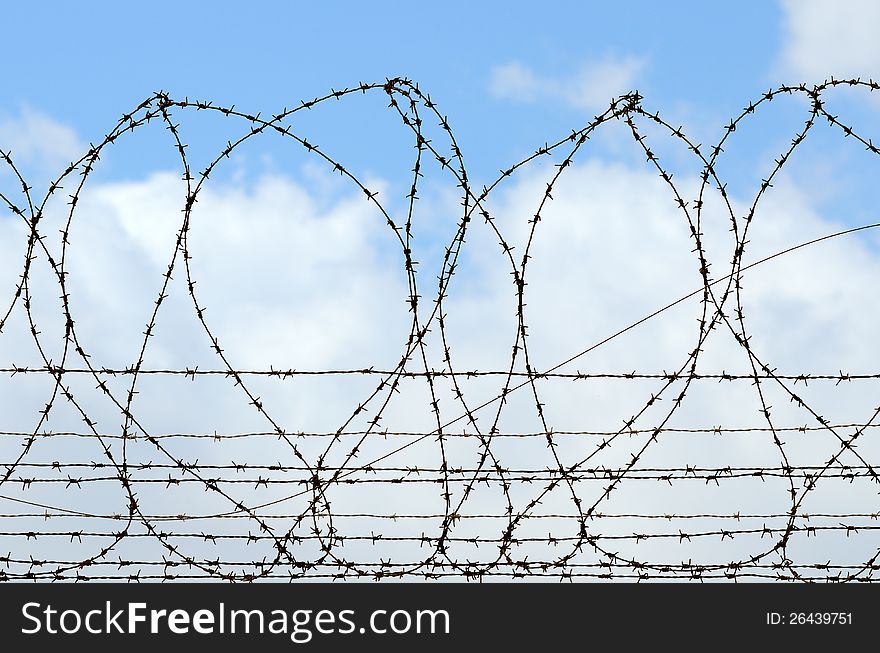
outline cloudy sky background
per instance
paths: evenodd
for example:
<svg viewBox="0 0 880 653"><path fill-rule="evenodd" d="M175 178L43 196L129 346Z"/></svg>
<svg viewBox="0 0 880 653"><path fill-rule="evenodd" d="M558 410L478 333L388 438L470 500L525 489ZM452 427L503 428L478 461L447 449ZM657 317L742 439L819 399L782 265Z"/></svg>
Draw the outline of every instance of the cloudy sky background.
<svg viewBox="0 0 880 653"><path fill-rule="evenodd" d="M419 83L454 128L474 189L494 181L500 170L586 124L616 96L637 89L647 110L658 112L701 144L717 143L728 120L771 87L835 77L871 77L880 67L880 51L870 30L880 17L875 3L747 3L733 12L682 2L660 14L652 4L479 7L446 2L442 11L388 4L329 11L275 6L266 14L243 17L231 2L209 13L160 3L143 12L57 9L45 18L11 7L7 48L29 57L5 58L0 103L0 149L10 152L40 200L48 183L156 89L269 115L332 89L404 75ZM246 144L212 174L193 212L190 245L199 303L237 369L394 369L411 328L400 245L362 191L291 142L269 135ZM701 286L686 221L622 124L609 124L586 144L555 190L532 244L526 312L533 366L544 371ZM105 151L83 193L70 232L68 289L78 334L95 367L125 368L133 364L179 228L185 188L169 132L156 120ZM880 238L871 230L816 245L756 267L744 277L743 306L756 353L783 374L880 371L875 281L880 273ZM830 233L877 222L876 162L859 144L820 124L760 203L746 250L746 263ZM291 129L348 167L402 224L414 155L412 139L381 94L357 95L295 115ZM474 220L445 303L455 369L505 370L516 331L516 299L507 260L487 224ZM272 429L228 380L145 377L133 410L149 433L242 433ZM625 483L599 510L607 514L784 513L790 507L783 479ZM692 299L563 367L560 372L658 372L678 370L695 344L700 303ZM717 167L739 216L746 215L761 182L807 118L808 102L782 96L736 131ZM247 386L286 431L335 431L373 389L375 378L250 379ZM615 431L663 385L660 381L539 381L549 427L558 430ZM416 204L413 246L425 312L435 291L443 254L462 215L456 179L430 162ZM664 435L636 467L775 467L781 464L769 433ZM219 368L180 272L172 283L144 362L146 369ZM43 512L14 498L75 511L125 514L127 499L113 482L22 486L13 479L66 472L20 468L0 489L3 514ZM667 427L764 427L759 398L750 384L699 381ZM772 542L759 534L725 539L615 540L609 549L651 563L737 561L770 549ZM108 520L13 517L2 522L4 546L17 558L79 559L94 553L108 537L25 539L12 533L36 529L114 531ZM497 227L520 256L555 159L537 160L498 187L488 203ZM335 486L328 491L335 513L443 513L439 485ZM880 548L868 518L848 520L863 530L795 536L786 555L797 564L865 562ZM865 423L880 402L877 380L799 385L800 395L833 424ZM202 463L296 464L286 443L269 436L225 442L169 440L177 456ZM31 433L52 389L51 378L0 376L0 430ZM196 171L249 127L241 122L191 111L174 114ZM801 506L802 512L876 513L876 484L860 479L822 481ZM145 514L211 514L235 507L197 486L145 486L139 495ZM57 286L39 255L32 274L33 309L49 359L60 360L62 340ZM391 432L434 429L425 380L411 379L394 396L380 424ZM0 290L5 308L22 268L27 231L19 218L0 216ZM651 142L687 200L696 198L700 168L682 145L644 125ZM831 113L877 143L877 97L836 90L827 96ZM42 364L19 304L0 337L0 367ZM38 439L25 463L100 461L102 448L89 438ZM180 539L181 550L202 560L254 561L272 553L271 545ZM509 438L492 443L501 465L513 469L555 466L540 438ZM718 519L656 522L611 518L596 520L595 533L692 532L722 528ZM784 433L791 465L821 465L840 448L829 432ZM425 558L418 545L355 541L337 548L346 560L405 563ZM705 212L705 241L715 277L726 275L734 243L719 203ZM333 523L340 535L433 533L439 520L403 521L351 517ZM699 371L748 373L748 360L721 328L707 340ZM103 433L119 433L120 413L84 376L70 386ZM513 393L497 425L503 433L527 433L542 430L528 387ZM764 388L778 426L818 425L778 387ZM429 438L383 462L387 465L437 467L441 459L437 440ZM180 532L246 534L259 528L245 519L166 525ZM50 251L59 252L67 191L49 201L43 226ZM578 527L572 519L536 519L518 529L520 536L572 536ZM503 513L507 505L497 488L483 486L463 506L465 514ZM159 560L170 552L146 538L121 544L108 558ZM244 503L270 502L294 493L298 486L232 487ZM591 459L590 466L623 466L645 439L631 438ZM567 465L591 455L596 438L559 437L559 455ZM501 377L460 382L473 407L498 395ZM473 467L479 447L472 439L456 439L445 450L451 466ZM457 526L456 537L498 537L504 521L474 518ZM53 430L83 432L81 416L59 401L47 425ZM514 559L552 560L565 548L544 542L517 547ZM449 557L488 563L498 551L455 541ZM361 463L391 452L406 440L372 437L362 447ZM537 512L572 514L571 498L561 489L548 494ZM448 381L436 387L445 422L462 414ZM168 462L142 440L127 450L131 462ZM23 438L7 435L0 440L3 463L16 460ZM444 369L437 328L427 337L430 367ZM541 491L537 482L511 492L515 511ZM880 453L869 428L857 449L872 465ZM786 520L761 517L723 528L782 527ZM304 511L305 497L272 505L270 515ZM602 482L585 481L578 492L589 506L601 495ZM636 427L661 422L672 396L651 409ZM315 460L328 442L314 438L299 443L305 458ZM14 202L22 202L14 177L3 170L0 188ZM334 446L327 464L342 463L351 445ZM297 544L296 557L313 559L315 543ZM443 132L431 124L427 137L448 149ZM486 430L495 418L495 405L478 413ZM587 549L576 560L589 565L604 559ZM113 391L125 396L125 379L106 379ZM283 534L294 522L280 516L272 522ZM841 518L813 518L811 525L838 525ZM374 414L369 411L349 427L362 430Z"/></svg>

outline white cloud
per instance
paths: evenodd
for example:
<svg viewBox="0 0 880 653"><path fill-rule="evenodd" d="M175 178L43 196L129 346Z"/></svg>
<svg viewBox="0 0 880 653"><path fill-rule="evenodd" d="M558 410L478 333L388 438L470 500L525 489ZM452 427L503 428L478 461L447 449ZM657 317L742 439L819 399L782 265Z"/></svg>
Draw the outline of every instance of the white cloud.
<svg viewBox="0 0 880 653"><path fill-rule="evenodd" d="M317 202L310 188L289 177L266 176L250 186L208 184L195 208L190 243L196 290L210 323L236 367L312 369L393 365L408 332L404 279L384 222L359 191L339 192L334 201ZM593 159L569 167L538 225L528 279L527 315L534 366L544 370L700 285L687 228L663 184L646 171ZM173 248L183 188L175 174L158 173L136 182L99 184L87 190L72 229L68 265L71 299L78 332L95 365L127 366L136 360L141 334ZM873 294L880 261L859 238L836 240L752 270L744 277L744 305L756 351L781 372L880 370L880 352L872 350L880 320ZM445 307L455 368L505 369L516 327L514 286L496 238L481 221L475 221ZM133 410L152 432L262 430L268 426L233 383L220 379L143 379ZM785 484L752 479L712 485L695 482L666 487L632 481L602 507L603 512L786 512ZM290 431L335 430L375 386L375 378L314 378L248 381L277 422ZM676 370L694 343L698 305L691 301L567 366L560 371ZM617 429L662 383L613 380L539 382L550 426L557 429ZM799 188L781 180L768 195L750 236L748 261L839 228L816 212ZM218 367L186 291L186 277L178 270L147 355L146 367ZM779 465L771 439L753 435L716 438L664 435L643 459L643 465ZM759 403L751 385L696 382L673 426L760 426ZM437 487L413 485L402 493L390 487L338 486L328 490L338 512L443 512ZM528 225L547 182L547 169L531 168L500 189L491 206L502 230L520 257L528 237ZM620 543L620 552L649 560L714 560L746 556L767 548L767 540L756 536L726 542ZM168 444L179 457L208 463L293 461L287 444L270 438L256 441ZM864 419L877 400L872 384L816 384L803 391L829 420ZM6 427L27 428L46 401L47 386L21 376L0 378L0 410ZM432 429L425 383L413 380L393 396L381 427L391 430ZM229 509L193 487L141 493L142 508L151 513ZM830 482L812 496L805 509L850 509L876 495L859 482L842 487ZM727 332L719 328L706 345L703 371L743 371L747 363ZM872 554L867 539L849 538L845 551L820 538L789 554L796 562L825 561L830 555L866 559ZM506 467L553 465L546 447L537 441L507 441L492 446ZM58 330L58 315L46 301L59 293L37 259L32 284L38 326L46 335ZM538 427L533 399L526 388L511 394L500 428L525 432ZM835 441L829 435L790 435L791 464L822 464ZM96 443L83 439L62 446L40 443L29 456L33 461L101 459ZM24 362L32 348L27 324L18 319L0 337L0 364ZM74 388L103 430L114 430L121 417L86 378ZM78 510L125 500L111 492L105 498L63 489L63 485L39 495L44 502ZM0 220L0 269L7 280L19 270L20 225ZM720 277L727 259L727 220L709 213L702 226ZM440 449L431 438L383 462L387 464L438 466ZM779 424L798 425L813 421L780 391L765 389ZM497 395L500 379L462 381L471 406ZM464 512L504 511L497 491L481 489L465 504ZM410 525L338 520L340 535L407 529ZM640 441L630 437L591 463L612 467L626 460ZM471 441L447 443L449 465L474 465L476 448ZM559 453L567 464L582 458L592 450L586 438L561 439ZM376 438L364 445L359 462L391 452L401 440ZM445 420L461 413L448 384L438 380L439 403ZM59 404L50 426L82 430L78 414ZM449 554L476 560L493 556L493 550L456 543ZM381 557L399 560L419 557L418 546L387 546ZM542 510L570 512L570 499L556 491L542 502ZM141 442L128 450L132 462L162 458L151 446ZM532 560L556 557L561 548L538 544L520 553ZM375 560L379 549L349 543L344 555ZM232 551L189 541L184 550L211 557ZM427 266L421 271L425 309L438 271ZM566 534L572 523L542 522L536 535ZM435 327L429 339L431 366L444 369ZM271 554L271 547L241 547L233 557L249 559ZM514 493L518 508L532 498L540 484L523 485ZM303 454L314 460L327 442L301 441ZM247 503L266 493L238 485L234 492ZM225 523L224 532L246 533L253 523ZM696 181L676 178L686 197L694 197ZM644 420L649 425L672 403L667 397ZM478 412L484 430L491 426L494 406ZM584 502L592 505L598 486L582 485ZM4 458L19 449L20 441L2 441ZM499 525L485 522L462 527L490 533ZM348 449L341 443L328 464L340 461ZM59 214L48 211L45 229L51 231ZM351 428L363 428L372 415L372 407ZM596 527L609 530L632 527L619 521ZM283 486L271 490L273 499L291 492ZM878 448L866 442L861 453L868 456ZM458 207L454 201L447 206L451 221ZM59 343L45 336L50 353Z"/></svg>
<svg viewBox="0 0 880 653"><path fill-rule="evenodd" d="M25 106L15 115L0 114L0 150L11 153L16 164L30 164L57 174L61 172L68 164L76 160L86 152L75 131L40 111Z"/></svg>
<svg viewBox="0 0 880 653"><path fill-rule="evenodd" d="M780 62L783 73L794 77L794 81L818 82L830 77L858 77L880 79L880 42L877 38L876 28L880 21L880 4L871 0L840 0L833 2L822 0L782 0L785 25L784 43Z"/></svg>
<svg viewBox="0 0 880 653"><path fill-rule="evenodd" d="M645 58L630 56L620 58L608 56L602 59L585 64L575 74L565 77L542 76L529 67L517 62L511 62L494 68L491 73L490 90L496 97L525 102L560 102L578 109L593 110L606 107L615 97L634 90L634 86L646 63Z"/></svg>

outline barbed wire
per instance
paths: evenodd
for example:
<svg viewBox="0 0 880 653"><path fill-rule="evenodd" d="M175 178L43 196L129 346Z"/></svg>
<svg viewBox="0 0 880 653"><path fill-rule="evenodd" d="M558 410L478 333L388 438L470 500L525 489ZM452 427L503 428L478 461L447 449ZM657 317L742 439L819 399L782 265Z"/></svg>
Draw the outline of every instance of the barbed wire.
<svg viewBox="0 0 880 653"><path fill-rule="evenodd" d="M9 304L0 314L0 335L14 315L23 315L41 364L0 364L1 376L51 378L51 391L31 430L0 430L0 441L20 439L21 451L0 463L0 490L16 488L23 495L1 494L0 501L26 509L0 515L0 543L9 542L19 553L0 556L0 580L159 580L212 579L236 582L277 579L516 579L689 580L874 581L880 547L872 544L863 562L795 562L796 538L830 535L866 539L879 529L874 502L853 501L853 511L805 510L805 498L827 479L880 481L875 467L857 448L863 436L879 426L880 405L863 421L831 422L797 392L799 385L880 381L874 371L779 372L752 346L743 304L742 277L750 268L823 241L880 226L874 223L825 235L747 264L744 257L759 202L815 125L822 120L875 155L879 148L826 109L822 94L837 87L879 90L873 80L831 79L817 85L780 86L746 105L712 148L695 143L682 130L644 108L638 92L620 96L584 127L540 148L502 172L489 186L473 187L452 127L429 96L409 79L395 78L337 90L268 116L158 92L147 98L51 183L45 196L37 201L8 151L0 156L20 185L23 203L0 193L3 202L28 232L22 267ZM196 286L190 240L193 210L212 172L244 144L265 134L278 135L350 182L382 217L401 252L411 324L402 355L395 366L327 369L237 369L209 319ZM606 124L622 125L674 200L689 232L702 286L547 369L539 369L530 350L525 308L535 235L560 182L588 141ZM71 304L70 269L71 229L85 187L103 153L124 137L153 122L164 125L181 166L185 192L180 226L133 363L126 367L99 367L79 336ZM360 94L381 96L414 143L415 154L405 216L397 217L359 177L289 124L297 114ZM509 360L503 369L457 369L452 354L444 306L471 224L482 221L498 241L514 284L517 326ZM235 432L151 432L134 405L142 377L218 378L232 383L266 426L263 430ZM717 169L723 150L736 129L779 95L804 96L811 105L806 123L775 161L745 216L738 216ZM565 371L591 352L691 298L700 304L693 349L671 370ZM786 496L786 510L604 512L603 504L632 480L668 485L740 483L758 478ZM251 384L262 377L283 380L316 376L378 379L350 415L338 415L336 430L291 430ZM545 380L585 383L596 380L653 381L660 385L618 428L553 429L546 414ZM426 300L413 255L413 221L421 177L435 163L461 190L461 214L443 256L435 294ZM778 465L646 465L645 453L670 434L719 437L769 434L778 453ZM188 300L215 356L215 367L147 367L147 352L176 275L183 278ZM521 256L517 256L488 204L493 192L530 162L550 156L560 157L531 218ZM693 383L747 383L761 405L759 425L680 426L673 423ZM223 147L201 172L193 169L177 116L198 111L245 124L245 134ZM273 437L284 445L285 458L275 461L246 460L202 463L172 448L176 439L206 440L217 449L257 437ZM41 289L32 284L36 262L44 262L58 288L64 336L60 356L51 357L32 302ZM647 141L647 125L687 148L702 171L696 200L689 201ZM727 272L713 278L703 238L704 203L717 190L735 243ZM425 383L432 429L404 430L381 426L404 379ZM94 486L119 488L126 510L112 513L98 508L78 510L38 499L37 487L62 486L66 497ZM378 486L439 485L442 511L382 511ZM714 560L675 562L648 559L619 543L712 541ZM747 365L737 373L697 371L704 345L712 331L729 333ZM59 449L58 460L34 459L36 442L88 439L99 443L103 460L78 460ZM76 378L90 379L123 419L120 430L100 431ZM142 493L196 486L225 509L198 511L190 489L166 498L177 514L146 512ZM542 439L551 465L503 465L498 442L523 439L531 447ZM822 434L825 450L820 464L793 464L783 434ZM513 431L502 424L513 394L528 396L540 429ZM332 494L348 485L376 495L376 508L357 512L334 509ZM48 202L65 190L69 199L58 249L49 241L44 226ZM769 389L780 392L809 417L805 424L783 424L772 416ZM63 401L85 426L81 431L49 429L50 416ZM484 402L470 400L466 380L501 379L501 388ZM737 538L758 540L746 554L722 562L723 545ZM494 488L500 509L467 511L481 488ZM436 443L439 462L424 464L406 457L421 442ZM241 557L242 549L206 550L232 542L265 546L260 560ZM454 441L472 444L468 465L453 465L447 452ZM566 495L570 512L541 510L549 495ZM357 458L372 442L406 440L364 460ZM430 363L428 332L438 334L443 368ZM561 453L563 438L585 443L575 463ZM441 410L439 381L451 386L456 411ZM340 532L341 522L368 519L370 531ZM131 448L146 443L157 460L136 461ZM614 464L598 465L598 455L625 448ZM82 520L82 527L51 529L49 521ZM658 523L696 522L693 528L651 528ZM282 496L257 494L274 486L294 486ZM22 520L41 520L42 528L3 526ZM227 532L220 525L246 522L250 530ZM248 485L256 494L246 503L235 488ZM323 448L306 452L301 443L323 439ZM143 540L156 548L127 550L126 545ZM418 532L399 530L415 521L427 523ZM113 529L97 527L94 520L114 520ZM543 533L549 519L561 525L552 533ZM209 522L202 531L189 528L195 520ZM32 548L49 541L51 555ZM632 449L620 444L644 436ZM650 419L662 399L667 408ZM427 138L428 124L441 136Z"/></svg>

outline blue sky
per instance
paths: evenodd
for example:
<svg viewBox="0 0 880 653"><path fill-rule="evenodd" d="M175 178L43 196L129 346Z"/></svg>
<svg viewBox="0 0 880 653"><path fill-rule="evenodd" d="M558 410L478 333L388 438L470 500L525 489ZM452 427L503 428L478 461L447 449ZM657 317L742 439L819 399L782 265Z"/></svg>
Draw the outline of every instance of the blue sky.
<svg viewBox="0 0 880 653"><path fill-rule="evenodd" d="M784 28L781 9L773 2L751 1L731 6L700 2L657 3L651 2L369 3L263 2L245 9L241 2L210 3L155 2L148 5L101 2L85 4L53 3L51 11L17 3L4 8L4 50L15 55L3 58L0 104L4 113L24 105L38 109L72 126L87 141L98 137L125 111L157 89L268 112L335 87L405 75L419 82L449 116L472 165L487 174L531 150L537 143L584 123L593 113L555 101L511 102L490 93L492 69L515 61L531 67L538 76L567 77L595 59L635 57L644 62L633 82L653 106L714 122L726 120L742 103L776 82Z"/></svg>
<svg viewBox="0 0 880 653"><path fill-rule="evenodd" d="M584 125L616 94L639 89L646 107L681 125L698 143L716 142L724 126L747 102L780 83L816 82L831 72L839 76L869 75L875 62L871 36L828 3L744 2L732 8L719 3L681 2L658 4L638 1L623 4L599 2L503 3L318 3L266 2L245 11L240 3L215 2L208 11L202 4L157 2L144 9L128 4L93 2L83 6L55 2L47 12L19 4L5 8L4 47L15 56L3 58L0 94L0 123L34 111L70 128L81 144L100 139L122 114L156 91L271 113L336 88L402 75L418 82L449 118L475 181L489 184L499 170L531 153L536 147ZM383 104L354 101L304 117L299 129L357 171L405 184L409 168L400 166L399 153L382 147L379 140L334 148L334 144L365 133L357 127L366 122L382 135ZM798 98L779 111L780 102L756 121L758 128L740 133L727 175L735 190L742 181L742 195L750 195L772 158L800 125L807 105ZM166 147L154 147L145 142L123 149L97 171L98 179L130 179L173 164ZM184 132L191 143L217 136L212 152L225 142L209 121L194 120ZM274 164L291 173L298 167L268 138L258 146L274 156ZM875 106L842 98L847 117L873 119ZM498 81L512 68L530 77L532 89L524 91ZM592 91L584 102L568 89L581 77ZM825 150L799 156L808 169L829 153ZM837 162L861 169L850 150ZM609 154L601 138L588 153ZM864 183L859 174L845 174L852 183ZM595 70L608 72L596 83Z"/></svg>

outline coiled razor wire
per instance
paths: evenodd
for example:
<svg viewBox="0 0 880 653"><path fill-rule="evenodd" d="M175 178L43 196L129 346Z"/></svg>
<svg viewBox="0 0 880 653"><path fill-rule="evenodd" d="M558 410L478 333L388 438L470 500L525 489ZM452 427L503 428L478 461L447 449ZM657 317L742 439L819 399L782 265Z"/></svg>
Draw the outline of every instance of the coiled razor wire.
<svg viewBox="0 0 880 653"><path fill-rule="evenodd" d="M452 128L429 97L408 79L397 78L335 91L269 117L158 92L121 118L105 138L67 168L38 203L9 153L0 154L21 185L25 206L1 197L29 231L21 274L10 302L0 314L0 334L15 311L24 311L42 366L4 365L0 373L10 378L50 376L53 388L31 431L0 431L0 438L21 440L20 455L0 464L0 500L21 510L0 515L0 551L11 539L19 552L0 556L0 580L161 580L210 579L245 582L267 579L453 579L528 578L855 581L875 581L880 548L861 563L793 562L787 552L796 533L809 537L832 532L856 539L880 528L877 512L806 512L804 499L826 478L879 480L875 467L855 448L860 438L878 427L879 406L865 422L831 423L797 394L799 383L880 380L880 373L780 374L752 349L741 294L740 276L750 267L819 241L878 226L866 225L819 238L748 265L742 262L757 204L814 125L823 120L876 155L879 148L826 110L822 94L835 86L878 90L875 81L832 79L815 86L780 86L750 103L727 127L717 146L703 147L644 106L638 93L624 94L587 125L507 168L488 186L473 188ZM412 324L405 349L394 367L314 370L237 369L211 325L196 290L188 238L193 208L214 168L246 142L275 132L325 163L359 189L384 218L403 254ZM596 348L597 344L544 371L532 365L524 310L532 240L555 188L586 142L603 124L623 123L655 172L668 188L689 229L702 280L702 288L608 337L602 345L690 297L701 300L700 326L690 355L673 371L570 373L561 369ZM119 369L95 366L78 335L68 289L69 233L84 186L106 148L152 121L161 121L170 133L183 170L186 193L177 239L133 365ZM414 140L416 152L407 217L399 221L359 177L286 124L296 114L357 94L380 94ZM507 369L457 370L446 336L444 301L472 221L484 220L501 244L516 292L518 324ZM235 385L266 425L264 430L238 433L150 432L133 406L140 380L146 377L217 377ZM763 181L746 217L737 217L715 167L735 129L780 94L805 96L812 106L806 123ZM741 478L784 480L790 507L780 512L614 513L602 506L622 484L728 483ZM336 430L313 432L286 429L251 387L254 377L289 379L304 376L368 376L377 382L351 415L340 415ZM539 379L580 381L595 378L660 381L660 387L618 430L555 430L548 425ZM424 161L432 159L459 184L463 208L455 234L444 253L436 292L429 302L421 295L411 248L413 211ZM144 364L173 275L183 275L193 308L216 357L216 368L155 369ZM777 466L645 467L642 456L659 440L684 433L718 437L770 435L779 455ZM516 256L486 203L496 187L528 163L552 154L562 157L542 196L522 255ZM761 404L763 423L754 427L673 427L670 422L694 381L749 382ZM415 483L438 487L444 510L406 513L339 511L327 494L332 487L363 484L365 494L385 485L403 491ZM653 562L620 552L620 542L726 540L748 535L760 537L760 550L739 560ZM202 171L193 171L175 114L191 111L212 112L247 124L245 136L229 142ZM275 438L287 445L287 459L271 463L208 464L184 459L173 450L174 441L199 438L218 448L231 441ZM38 255L46 260L57 283L65 326L61 359L48 356L32 307L32 267ZM687 202L642 132L643 123L657 126L686 146L703 171L697 200ZM717 189L725 204L735 245L727 274L711 279L700 227L707 190ZM125 495L126 513L76 510L35 500L28 492L51 483L74 491L87 485L114 485ZM395 432L379 425L403 379L426 383L433 430ZM144 509L139 497L145 487L197 486L227 504L224 512L155 514ZM714 329L729 331L751 370L743 374L697 372L703 342ZM35 442L61 438L88 438L100 444L103 460L42 462L29 457ZM819 465L791 465L783 438L787 432L820 432L835 442L835 452ZM87 376L123 416L119 432L100 431L69 380ZM539 468L503 465L492 444L512 437L548 449L554 464ZM507 400L514 393L531 396L541 429L513 433L499 427ZM52 250L43 231L44 207L67 184L70 200L59 252ZM776 424L764 393L768 384L780 389L812 419L803 425ZM270 553L259 559L210 557L188 542L213 546L228 540L268 545ZM613 468L593 464L596 456L638 434L648 436L625 463ZM507 509L491 513L469 511L468 500L481 485L500 488ZM54 431L46 427L54 407L65 400L86 424L83 431ZM498 379L501 387L492 399L478 404L469 400L462 381L478 377ZM284 498L248 505L236 495L236 486L258 487L288 486ZM440 463L428 466L409 464L406 451L423 440L438 442ZM448 463L445 446L461 437L478 444L472 462L462 467ZM123 543L144 539L160 544L162 555L138 558L123 553ZM364 442L381 437L395 444L386 454L368 461L357 457ZM556 448L567 437L583 440L587 455L566 464ZM440 370L428 364L426 333L439 331L445 366ZM451 383L458 407L456 414L440 414L437 380ZM541 501L556 489L568 496L568 512L542 512ZM139 463L128 459L131 443L148 443L159 460ZM558 520L575 525L564 535L539 535L531 526ZM408 542L411 560L383 559L381 546ZM423 136L424 120L439 124L449 149ZM56 554L44 558L23 552L35 541L50 541ZM324 451L315 458L300 451L302 438L323 440ZM455 555L456 542L481 548L480 561ZM369 519L370 532L341 532L341 522ZM644 415L661 397L669 409L647 426ZM351 557L343 547L358 541L376 556ZM64 555L73 543L89 547L88 556ZM539 558L520 553L527 544L543 545ZM15 527L22 520L42 520L42 530ZM244 522L248 531L224 532L222 524ZM109 378L125 378L126 391L111 390ZM512 495L523 486L532 492L525 503ZM329 453L343 451L339 464L326 464ZM624 531L606 525L625 522L641 525ZM487 409L494 413L487 426L476 414ZM355 419L372 415L364 429L354 427ZM476 534L462 526L477 521L482 525ZM388 523L412 529L384 531ZM296 498L306 507L289 511Z"/></svg>

